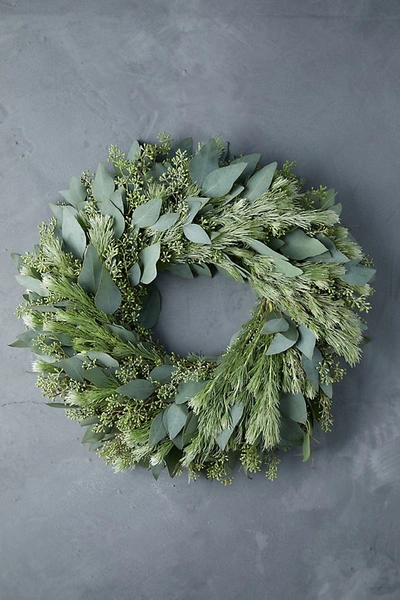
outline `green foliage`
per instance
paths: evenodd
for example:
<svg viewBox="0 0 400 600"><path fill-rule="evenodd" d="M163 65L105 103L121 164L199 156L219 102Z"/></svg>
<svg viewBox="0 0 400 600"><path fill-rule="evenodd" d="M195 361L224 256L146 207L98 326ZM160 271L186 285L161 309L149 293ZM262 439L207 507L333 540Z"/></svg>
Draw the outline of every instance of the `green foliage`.
<svg viewBox="0 0 400 600"><path fill-rule="evenodd" d="M174 145L168 135L161 133L159 144L133 143L127 155L113 145L110 149L111 171L100 163L94 176L71 177L69 189L61 192L63 203L50 205L54 216L40 227L40 241L32 253L11 256L19 273L16 278L26 291L17 312L27 327L11 346L31 349L35 356L33 367L38 376L37 382L52 407L62 408L85 429L82 441L118 470L144 465L157 479L165 467L173 477L186 468L192 480L202 473L225 484L232 483L230 473L238 460L246 472L258 472L264 464L268 479L276 478L280 450L301 446L304 462L310 458L313 429L319 422L323 431L331 431L333 384L345 375L341 360L353 365L359 361L366 327L359 313L368 311L374 268L348 230L338 222L342 206L336 203L335 192L322 187L305 191L288 162L279 170L275 162L260 168L260 153L230 158L227 143L215 137L194 150L192 137ZM199 275L210 277L217 271L234 280L249 283L258 298L256 307L221 357L209 359L192 354L184 358L168 352L151 338L161 310L161 297L155 282L161 269L190 280Z"/></svg>

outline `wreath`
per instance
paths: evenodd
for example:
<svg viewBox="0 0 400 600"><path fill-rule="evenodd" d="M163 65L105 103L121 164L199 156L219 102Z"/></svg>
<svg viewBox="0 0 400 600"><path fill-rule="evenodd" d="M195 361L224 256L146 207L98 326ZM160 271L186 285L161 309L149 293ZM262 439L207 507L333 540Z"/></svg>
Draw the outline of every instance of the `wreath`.
<svg viewBox="0 0 400 600"><path fill-rule="evenodd" d="M134 142L127 155L114 145L108 152L113 174L101 163L94 174L85 171L81 178L72 177L60 203L50 205L55 216L40 226L40 241L33 252L12 256L19 270L18 281L26 290L17 312L27 327L12 346L28 348L34 353L33 371L50 406L64 408L68 417L78 421L84 429L83 440L117 470L139 466L149 468L156 479L166 466L171 477L187 469L191 479L204 472L207 476L230 484L232 470L238 462L248 474L265 468L269 479L275 478L282 451L299 446L305 462L310 458L310 442L318 423L323 431L331 430L332 384L344 377L344 361L352 366L359 361L366 325L358 313L369 310L370 281L375 272L370 260L340 221L341 204L335 203L335 191L323 187L307 189L293 171L294 163L285 163L279 170L275 162L259 168L260 154L231 157L227 143L216 137L194 149L191 137L174 146L170 137L162 133L157 144ZM156 282L161 269L183 278L210 277L216 272L240 282L247 282L258 297L254 310L221 356L209 358L196 353L183 357L166 351L151 335L161 309L161 298Z"/></svg>

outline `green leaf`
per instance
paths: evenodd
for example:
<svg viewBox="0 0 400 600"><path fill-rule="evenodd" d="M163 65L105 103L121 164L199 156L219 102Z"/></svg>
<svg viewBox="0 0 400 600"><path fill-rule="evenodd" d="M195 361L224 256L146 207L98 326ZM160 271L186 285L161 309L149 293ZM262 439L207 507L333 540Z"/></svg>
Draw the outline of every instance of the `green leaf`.
<svg viewBox="0 0 400 600"><path fill-rule="evenodd" d="M308 359L312 360L313 355L316 341L316 337L312 330L307 327L303 324L299 324L299 338L297 342L297 347Z"/></svg>
<svg viewBox="0 0 400 600"><path fill-rule="evenodd" d="M286 332L289 328L289 323L282 317L278 317L280 318L268 319L261 332L263 334L268 334L282 332Z"/></svg>
<svg viewBox="0 0 400 600"><path fill-rule="evenodd" d="M20 272L21 268L23 265L23 259L22 255L15 253L11 253L11 258L18 272Z"/></svg>
<svg viewBox="0 0 400 600"><path fill-rule="evenodd" d="M150 372L150 378L153 380L163 384L171 382L171 378L174 371L175 371L175 367L171 365L164 364L156 367Z"/></svg>
<svg viewBox="0 0 400 600"><path fill-rule="evenodd" d="M183 428L185 424L188 415L188 411L187 407L183 405L179 405L174 403L166 410L166 419L167 431L169 436L171 440L177 436Z"/></svg>
<svg viewBox="0 0 400 600"><path fill-rule="evenodd" d="M151 473L156 481L157 481L161 473L164 469L166 465L164 460L156 465L151 465Z"/></svg>
<svg viewBox="0 0 400 600"><path fill-rule="evenodd" d="M141 279L141 283L147 284L151 283L155 279L157 275L157 270L156 266L160 256L160 251L161 247L159 241L158 243L146 247L140 252L139 257L140 261L143 266L143 271Z"/></svg>
<svg viewBox="0 0 400 600"><path fill-rule="evenodd" d="M366 284L375 276L376 270L368 267L359 266L358 261L351 261L346 264L346 270L345 274L341 276L342 280L351 285L358 286L362 286Z"/></svg>
<svg viewBox="0 0 400 600"><path fill-rule="evenodd" d="M324 393L330 398L332 398L333 394L333 387L331 382L329 383L325 383L321 381L320 384L320 386Z"/></svg>
<svg viewBox="0 0 400 600"><path fill-rule="evenodd" d="M183 404L187 402L199 393L205 386L208 382L208 380L204 380L200 381L194 381L180 382L177 389L177 393L175 397L175 403L179 405Z"/></svg>
<svg viewBox="0 0 400 600"><path fill-rule="evenodd" d="M182 446L186 446L192 439L196 433L198 429L198 425L199 419L198 415L192 411L190 411L187 418L185 426L182 433Z"/></svg>
<svg viewBox="0 0 400 600"><path fill-rule="evenodd" d="M92 186L92 192L94 197L96 201L101 202L105 200L110 200L111 197L114 191L115 184L112 175L109 173L104 164L99 163Z"/></svg>
<svg viewBox="0 0 400 600"><path fill-rule="evenodd" d="M218 168L219 151L217 143L214 139L211 139L205 143L197 153L192 158L189 165L189 173L192 180L201 188L204 180L207 175Z"/></svg>
<svg viewBox="0 0 400 600"><path fill-rule="evenodd" d="M309 260L313 262L323 262L334 263L332 262L341 263L339 264L349 262L349 258L339 251L337 249L334 243L326 236L321 233L317 233L316 238L327 248L328 252L323 253L314 257L311 257Z"/></svg>
<svg viewBox="0 0 400 600"><path fill-rule="evenodd" d="M165 457L165 461L170 477L174 477L180 466L180 461L182 457L182 450L180 450L174 446L173 446L169 452Z"/></svg>
<svg viewBox="0 0 400 600"><path fill-rule="evenodd" d="M173 274L173 275L181 277L187 279L193 279L194 277L193 273L188 263L175 263L167 265L167 270Z"/></svg>
<svg viewBox="0 0 400 600"><path fill-rule="evenodd" d="M300 393L293 394L289 393L286 393L280 396L280 404L279 408L282 414L294 421L300 423L305 424L307 420L307 409L305 400L303 395Z"/></svg>
<svg viewBox="0 0 400 600"><path fill-rule="evenodd" d="M109 378L101 367L95 367L88 370L83 371L83 378L92 383L99 388L105 388L109 387L112 382L113 381Z"/></svg>
<svg viewBox="0 0 400 600"><path fill-rule="evenodd" d="M128 273L128 277L131 284L134 287L138 285L140 281L141 275L141 271L140 266L137 262L129 269Z"/></svg>
<svg viewBox="0 0 400 600"><path fill-rule="evenodd" d="M125 189L121 187L117 188L113 193L110 199L113 205L120 211L123 216L124 213L124 209L125 209L124 205Z"/></svg>
<svg viewBox="0 0 400 600"><path fill-rule="evenodd" d="M85 426L96 424L100 422L100 420L98 416L92 416L85 418L81 421L79 423L80 427Z"/></svg>
<svg viewBox="0 0 400 600"><path fill-rule="evenodd" d="M161 297L160 293L158 289L155 285L149 286L147 298L141 309L138 319L139 325L144 328L147 329L154 327L158 320L161 309Z"/></svg>
<svg viewBox="0 0 400 600"><path fill-rule="evenodd" d="M95 304L98 309L99 310L106 314L113 314L119 307L121 305L122 297L120 290L114 282L111 276L103 264L99 283L95 298Z"/></svg>
<svg viewBox="0 0 400 600"><path fill-rule="evenodd" d="M132 218L132 224L140 228L147 227L151 226L155 224L159 217L162 205L162 198L153 198L144 204L140 205L133 211Z"/></svg>
<svg viewBox="0 0 400 600"><path fill-rule="evenodd" d="M293 346L296 342L298 338L298 333L297 329L291 322L288 330L282 333L277 333L274 337L266 353L267 355L271 355L278 354L285 351Z"/></svg>
<svg viewBox="0 0 400 600"><path fill-rule="evenodd" d="M173 213L167 213L160 216L156 222L149 227L154 231L163 232L169 229L178 221L179 217L179 213L171 212Z"/></svg>
<svg viewBox="0 0 400 600"><path fill-rule="evenodd" d="M196 197L189 197L185 199L185 201L189 208L189 212L185 220L185 224L190 224L202 208L206 205L210 198Z"/></svg>
<svg viewBox="0 0 400 600"><path fill-rule="evenodd" d="M170 152L169 153L169 157L171 158L175 156L179 149L182 153L185 152L189 158L193 153L193 137L189 137L184 139L180 142L171 148Z"/></svg>
<svg viewBox="0 0 400 600"><path fill-rule="evenodd" d="M217 443L221 450L224 450L236 426L240 420L242 416L244 407L242 403L238 402L231 407L230 412L231 422L231 426L223 430L217 435L215 439Z"/></svg>
<svg viewBox="0 0 400 600"><path fill-rule="evenodd" d="M28 290L34 292L42 297L46 297L49 295L49 291L45 288L43 284L40 280L30 276L24 275L17 275L16 278L17 282Z"/></svg>
<svg viewBox="0 0 400 600"><path fill-rule="evenodd" d="M36 340L43 332L42 330L32 330L30 329L17 336L17 340L9 345L9 347L22 348L32 348Z"/></svg>
<svg viewBox="0 0 400 600"><path fill-rule="evenodd" d="M102 271L102 266L97 252L91 243L89 244L85 251L81 273L78 277L78 283L86 292L95 296L98 290L100 284Z"/></svg>
<svg viewBox="0 0 400 600"><path fill-rule="evenodd" d="M318 391L319 389L319 380L320 382L318 367L322 360L322 356L321 353L317 347L315 346L313 356L311 360L303 354L302 358L302 362L304 370L310 382L315 390Z"/></svg>
<svg viewBox="0 0 400 600"><path fill-rule="evenodd" d="M237 197L241 194L245 188L241 185L235 185L232 189L230 193L226 196L222 204L224 206Z"/></svg>
<svg viewBox="0 0 400 600"><path fill-rule="evenodd" d="M59 192L65 199L69 204L75 207L78 211L85 207L86 201L86 195L87 195L85 186L81 182L77 177L71 177L70 181L69 190L64 190Z"/></svg>
<svg viewBox="0 0 400 600"><path fill-rule="evenodd" d="M53 408L70 409L74 409L81 408L77 405L69 405L64 403L56 402L47 402L49 403L44 403L48 406Z"/></svg>
<svg viewBox="0 0 400 600"><path fill-rule="evenodd" d="M253 174L261 158L261 154L257 153L252 154L243 156L237 158L230 163L232 165L239 163L246 163L246 168L242 173L239 179L240 182L245 181Z"/></svg>
<svg viewBox="0 0 400 600"><path fill-rule="evenodd" d="M306 462L310 457L310 437L309 433L305 433L302 446L303 462Z"/></svg>
<svg viewBox="0 0 400 600"><path fill-rule="evenodd" d="M208 235L200 225L194 224L190 224L183 227L183 232L186 238L195 243L204 244L211 244L211 240Z"/></svg>
<svg viewBox="0 0 400 600"><path fill-rule="evenodd" d="M112 368L116 368L120 367L118 361L106 353L103 352L91 351L89 352L88 353L88 357L92 360L94 360L98 362L105 367Z"/></svg>
<svg viewBox="0 0 400 600"><path fill-rule="evenodd" d="M226 195L231 189L233 185L240 175L242 174L246 167L246 163L240 163L231 165L215 169L205 177L202 186L202 190L205 195L215 199Z"/></svg>
<svg viewBox="0 0 400 600"><path fill-rule="evenodd" d="M110 199L106 198L98 201L98 206L102 214L111 216L113 219L113 228L116 239L120 238L125 229L125 222L123 214L121 212Z"/></svg>
<svg viewBox="0 0 400 600"><path fill-rule="evenodd" d="M132 161L136 160L138 154L140 150L140 146L138 141L136 140L134 140L131 146L127 156L128 160Z"/></svg>
<svg viewBox="0 0 400 600"><path fill-rule="evenodd" d="M167 432L163 424L163 412L159 412L153 420L150 427L149 440L149 446L153 447L167 436Z"/></svg>
<svg viewBox="0 0 400 600"><path fill-rule="evenodd" d="M112 333L116 335L123 341L135 345L139 343L140 341L139 335L134 331L125 329L124 327L120 325L106 324L106 329Z"/></svg>
<svg viewBox="0 0 400 600"><path fill-rule="evenodd" d="M199 264L191 264L191 268L196 274L212 278L212 273L207 264L203 263Z"/></svg>
<svg viewBox="0 0 400 600"><path fill-rule="evenodd" d="M298 423L282 415L281 420L280 435L281 438L278 446L283 447L302 446L304 438L304 432Z"/></svg>
<svg viewBox="0 0 400 600"><path fill-rule="evenodd" d="M248 179L243 195L251 203L268 191L277 167L277 163L273 162L258 171Z"/></svg>
<svg viewBox="0 0 400 600"><path fill-rule="evenodd" d="M151 396L155 389L155 385L151 381L144 379L136 379L132 381L117 388L116 390L119 394L124 395L130 398L138 400L144 400Z"/></svg>
<svg viewBox="0 0 400 600"><path fill-rule="evenodd" d="M294 277L302 275L303 271L299 268L293 265L283 257L274 259L274 265L275 271L281 273L287 277Z"/></svg>
<svg viewBox="0 0 400 600"><path fill-rule="evenodd" d="M284 255L295 260L303 260L307 258L322 254L326 252L326 247L318 239L309 237L302 229L297 229L283 237L284 245L281 250Z"/></svg>
<svg viewBox="0 0 400 600"><path fill-rule="evenodd" d="M86 247L86 234L78 222L75 216L77 211L73 208L68 206L63 206L62 229L62 236L67 250L73 253L76 258L82 258Z"/></svg>
<svg viewBox="0 0 400 600"><path fill-rule="evenodd" d="M83 382L83 365L84 357L80 356L72 356L72 357L55 362L53 365L64 370L67 375L72 379L79 382Z"/></svg>
<svg viewBox="0 0 400 600"><path fill-rule="evenodd" d="M167 165L164 166L163 164L159 163L155 163L151 169L150 170L146 172L145 176L147 181L151 180L155 182L156 181L158 181L161 176L167 169Z"/></svg>

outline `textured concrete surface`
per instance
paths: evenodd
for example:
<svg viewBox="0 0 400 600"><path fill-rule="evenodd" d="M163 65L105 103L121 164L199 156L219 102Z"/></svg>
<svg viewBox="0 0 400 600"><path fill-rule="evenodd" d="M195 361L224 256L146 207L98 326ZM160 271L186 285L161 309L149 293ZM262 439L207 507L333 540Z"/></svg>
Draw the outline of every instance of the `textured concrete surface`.
<svg viewBox="0 0 400 600"><path fill-rule="evenodd" d="M85 0L12 0L0 2L0 190L1 266L0 289L1 328L0 531L0 599L9 600L396 600L400 597L399 342L399 231L400 79L400 3L395 0L302 0L168 0ZM22 329L13 312L21 297L8 254L31 249L37 238L37 224L51 215L47 203L56 199L71 177L86 169L94 170L112 142L126 149L135 137L154 142L159 131L167 131L177 139L190 135L200 142L216 132L230 141L233 153L261 151L265 161L297 160L298 170L310 183L335 187L344 206L343 219L375 261L379 271L369 324L373 342L365 348L364 361L335 389L335 429L314 448L314 466L293 455L285 457L278 480L271 484L261 475L249 481L240 473L231 488L202 480L188 486L185 476L171 481L165 473L157 483L143 470L116 475L79 443L81 430L57 411L46 408L29 370L30 353L6 347ZM178 305L173 299L177 284L165 282L166 311L160 334L183 350L202 345L206 351L217 352L238 326L252 300L245 290L216 281L208 289L183 286ZM189 326L172 340L172 331L182 309ZM212 304L211 314L203 307L206 292ZM193 314L199 314L199 328L192 325Z"/></svg>

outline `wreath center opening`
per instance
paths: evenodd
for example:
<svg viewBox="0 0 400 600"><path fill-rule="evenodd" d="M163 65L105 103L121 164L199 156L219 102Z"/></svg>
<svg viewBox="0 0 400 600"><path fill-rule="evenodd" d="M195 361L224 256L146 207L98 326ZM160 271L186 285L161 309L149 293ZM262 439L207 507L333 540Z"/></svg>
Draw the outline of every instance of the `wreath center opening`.
<svg viewBox="0 0 400 600"><path fill-rule="evenodd" d="M155 283L161 293L162 301L162 309L157 323L153 330L153 338L160 341L168 352L174 352L184 357L189 353L215 356L224 352L232 337L249 317L251 311L255 304L256 297L247 283L242 283L227 279L218 273L212 278L203 277L199 276L191 280L184 279L166 272L159 274Z"/></svg>

